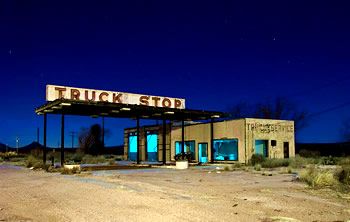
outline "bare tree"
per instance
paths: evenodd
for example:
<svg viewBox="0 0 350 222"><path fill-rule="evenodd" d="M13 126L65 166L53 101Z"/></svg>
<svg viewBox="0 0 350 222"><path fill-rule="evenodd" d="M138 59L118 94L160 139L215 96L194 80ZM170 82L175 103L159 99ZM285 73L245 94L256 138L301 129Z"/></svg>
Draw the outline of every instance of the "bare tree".
<svg viewBox="0 0 350 222"><path fill-rule="evenodd" d="M245 102L241 102L235 105L230 107L228 111L231 115L231 118L261 118L270 119L289 120L293 120L295 123L295 127L296 131L304 128L307 124L308 118L308 114L305 110L301 110L298 106L288 99L281 97L277 97L277 98L260 103L253 104L249 104Z"/></svg>
<svg viewBox="0 0 350 222"><path fill-rule="evenodd" d="M100 125L99 124L95 124L91 126L89 130L85 128L82 128L80 133L79 134L79 142L80 148L83 153L95 155L102 154L104 149L104 144L102 144L101 136L102 134L102 130Z"/></svg>

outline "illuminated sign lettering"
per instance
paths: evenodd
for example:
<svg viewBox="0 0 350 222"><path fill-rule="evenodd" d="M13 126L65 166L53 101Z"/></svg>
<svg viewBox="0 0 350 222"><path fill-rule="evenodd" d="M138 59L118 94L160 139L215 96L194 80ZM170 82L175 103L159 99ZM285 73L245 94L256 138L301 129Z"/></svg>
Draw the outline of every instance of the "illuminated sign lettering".
<svg viewBox="0 0 350 222"><path fill-rule="evenodd" d="M127 104L140 105L157 107L161 107L181 109L185 109L185 100L183 99L166 97L146 95L129 93L90 89L70 87L53 85L46 85L46 101L53 101L60 98L66 99L84 101L91 102L105 102Z"/></svg>

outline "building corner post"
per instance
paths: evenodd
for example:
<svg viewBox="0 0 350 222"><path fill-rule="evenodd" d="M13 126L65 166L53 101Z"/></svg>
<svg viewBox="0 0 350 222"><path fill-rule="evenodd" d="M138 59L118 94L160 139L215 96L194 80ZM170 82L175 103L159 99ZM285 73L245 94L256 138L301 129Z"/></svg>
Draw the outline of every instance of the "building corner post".
<svg viewBox="0 0 350 222"><path fill-rule="evenodd" d="M184 120L183 118L181 123L182 131L182 137L181 142L182 140L181 147L181 153L184 153L185 152L184 147L185 149L185 128L184 124L185 126L184 121Z"/></svg>
<svg viewBox="0 0 350 222"><path fill-rule="evenodd" d="M214 128L213 124L214 126L214 122L213 118L211 118L210 125L210 152L211 150L210 161L212 163L214 163Z"/></svg>
<svg viewBox="0 0 350 222"><path fill-rule="evenodd" d="M46 140L47 138L47 115L48 114L44 113L44 130L43 134L44 132L43 139L43 163L45 167L46 162L47 146ZM39 144L39 141L38 142Z"/></svg>
<svg viewBox="0 0 350 222"><path fill-rule="evenodd" d="M166 120L164 117L163 121L163 125L162 140L163 149L162 156L162 161L164 166L166 163Z"/></svg>
<svg viewBox="0 0 350 222"><path fill-rule="evenodd" d="M140 164L140 155L139 157L140 151L139 153L140 145L140 119L138 116L136 120L137 122L137 136L136 134L137 138L137 150L136 154L137 158L137 164Z"/></svg>
<svg viewBox="0 0 350 222"><path fill-rule="evenodd" d="M65 128L64 123L64 115L62 112L61 117L61 167L65 166L64 165L64 134L65 130L64 126Z"/></svg>

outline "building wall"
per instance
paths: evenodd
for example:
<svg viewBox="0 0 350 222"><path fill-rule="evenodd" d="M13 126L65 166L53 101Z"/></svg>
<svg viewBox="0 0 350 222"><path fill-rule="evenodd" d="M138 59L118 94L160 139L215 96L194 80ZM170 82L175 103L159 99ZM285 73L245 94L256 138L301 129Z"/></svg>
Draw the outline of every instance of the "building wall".
<svg viewBox="0 0 350 222"><path fill-rule="evenodd" d="M283 146L285 141L289 143L289 157L295 157L294 121L261 119L245 118L247 119L227 120L229 121L216 122L213 124L214 134L214 139L238 139L238 162L244 163L248 163L248 161L255 152L255 140L266 140L268 144L268 158L284 158L284 151ZM198 143L208 143L208 158L210 162L211 152L210 123L205 124L194 124L185 126L185 141L195 141L195 161L198 161ZM171 124L167 124L166 153L166 161L174 160L175 152L175 142L182 140L182 131L181 126L172 126ZM162 141L162 125L158 126L140 127L140 160L145 160L146 157L145 152L146 152L145 141L146 131L158 131L158 160L162 162L162 154L163 150ZM137 130L134 128L124 130L124 156L127 160L128 150L128 134ZM271 142L272 140L276 140L276 146L272 147Z"/></svg>
<svg viewBox="0 0 350 222"><path fill-rule="evenodd" d="M238 139L238 162L245 162L244 147L245 147L244 142L245 130L244 126L244 122L243 118L238 120L226 121L220 122L216 122L213 124L214 134L214 139ZM194 140L195 142L195 149L196 157L195 161L198 161L198 143L208 143L208 155L209 161L211 156L211 146L210 127L210 123L205 124L201 124L185 126L185 141L189 141ZM172 160L174 160L175 152L175 141L181 141L182 137L182 131L181 127L177 127L172 129L171 136L171 154Z"/></svg>
<svg viewBox="0 0 350 222"><path fill-rule="evenodd" d="M247 118L246 121L246 131L247 139L246 137L247 150L247 154L249 158L255 152L255 140L268 140L268 144L269 156L271 158L284 158L284 152L283 143L288 141L289 145L289 157L295 157L295 142L294 125L294 121L278 120L259 119ZM274 147L271 146L271 141L276 139L276 146Z"/></svg>

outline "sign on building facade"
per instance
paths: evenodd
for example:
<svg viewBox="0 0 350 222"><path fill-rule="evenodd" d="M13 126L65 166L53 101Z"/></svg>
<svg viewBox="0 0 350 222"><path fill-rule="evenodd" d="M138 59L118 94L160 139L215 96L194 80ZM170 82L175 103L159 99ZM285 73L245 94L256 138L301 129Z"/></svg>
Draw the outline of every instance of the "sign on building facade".
<svg viewBox="0 0 350 222"><path fill-rule="evenodd" d="M82 101L105 102L126 104L139 105L143 105L157 107L161 107L181 109L185 109L185 99L167 97L147 95L130 93L111 91L100 90L80 88L71 87L54 85L46 85L46 101L52 101L63 98L64 99L77 100Z"/></svg>

